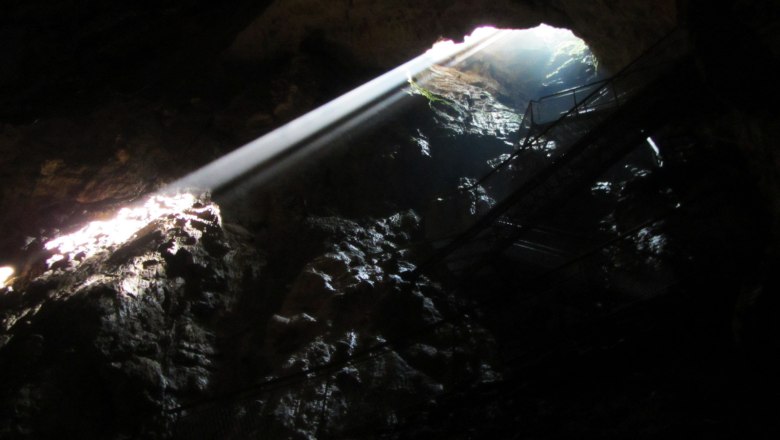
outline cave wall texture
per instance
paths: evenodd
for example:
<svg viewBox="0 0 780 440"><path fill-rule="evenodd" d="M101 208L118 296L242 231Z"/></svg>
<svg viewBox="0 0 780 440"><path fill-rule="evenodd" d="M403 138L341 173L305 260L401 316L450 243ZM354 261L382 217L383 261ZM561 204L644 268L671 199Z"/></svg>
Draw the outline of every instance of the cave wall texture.
<svg viewBox="0 0 780 440"><path fill-rule="evenodd" d="M459 39L480 24L522 29L542 23L569 28L588 43L606 72L616 72L676 25L689 31L702 87L717 106L691 105L697 135L721 146L749 171L742 177L767 214L754 222L767 236L739 301L770 305L780 242L780 124L773 67L780 58L780 7L772 2L736 0L716 4L701 0L501 0L491 1L401 0L268 0L128 2L17 0L0 5L0 231L0 264L13 264L25 277L34 278L44 270L29 250L54 235L89 220L104 218L132 201L416 55L441 38ZM72 434L98 438L164 431L160 426L135 427L139 413L159 410L167 397L155 387L161 374L176 380L178 405L207 388L197 378L220 358L212 353L192 354L194 347L224 346L220 333L238 330L209 326L225 317L214 311L237 303L243 289L275 289L281 286L258 285L255 272L291 272L290 298L265 299L230 312L247 322L262 307L276 307L267 329L247 331L238 343L224 347L250 359L219 379L227 389L242 377L259 378L244 370L283 371L283 359L297 343L308 344L293 356L298 363L312 362L321 346L338 347L327 355L339 356L351 347L345 319L400 308L417 311L422 321L445 311L452 300L433 283L411 284L383 274L402 274L406 256L393 247L404 238L399 225L418 221L409 213L363 224L322 216L307 231L325 244L305 245L292 226L303 224L309 198L349 198L326 188L310 189L303 180L291 182L292 195L264 194L250 206L224 212L230 231L222 231L208 200L190 210L187 222L176 234L158 224L109 264L139 275L159 292L144 307L125 309L127 303L113 302L111 288L85 287L75 275L64 282L62 303L50 312L53 324L32 326L18 333L22 342L5 351L0 366L16 374L30 366L72 362L71 352L47 353L36 335L69 326L66 313L84 317L76 328L50 344L71 345L87 353L62 370L48 366L35 371L38 379L70 383L61 390L18 388L20 393L61 396L83 392L81 403L51 418L38 434L55 436L57 425L137 387L144 392L100 415L105 424L73 428ZM421 365L399 358L376 370L362 370L342 379L348 383L359 376L380 382L385 371L405 370L413 385L398 385L398 396L427 392L447 379L424 373L447 361L442 335L417 348ZM335 289L349 297L366 290L365 283L379 284L378 304L306 303L313 292ZM492 344L476 325L448 330L471 348ZM19 414L57 413L57 399L36 407L34 395L16 400ZM476 348L462 356L462 377L487 375L474 359ZM24 302L45 298L52 282L45 278L32 283ZM403 326L405 322L365 322L366 338ZM771 316L758 323L762 346L776 347ZM366 272L365 282L329 282L354 269ZM205 282L229 285L221 296L195 292ZM113 331L121 341L81 347L82 337L99 339ZM263 246L259 253L243 245L247 227ZM177 270L186 272L197 288L176 285ZM262 340L271 359L262 359L248 347ZM261 234L274 229L291 241L280 242ZM78 370L91 377L83 382L67 382ZM324 321L335 321L337 329L323 330ZM178 253L165 243L178 243L186 252ZM169 299L175 289L184 289L184 297ZM14 432L20 438L34 438L36 433ZM392 302L393 292L400 292L402 305ZM389 245L371 241L380 233ZM165 371L167 363L176 364L176 372ZM117 389L101 388L116 379ZM265 212L244 212L261 205ZM383 214L381 205L366 210ZM224 254L222 246L241 251ZM16 297L3 302L10 310ZM318 176L331 176L325 166ZM366 185L366 193L382 187ZM156 327L170 329L158 336ZM80 383L95 387L80 391ZM273 261L276 254L289 261ZM76 292L89 300L69 296Z"/></svg>

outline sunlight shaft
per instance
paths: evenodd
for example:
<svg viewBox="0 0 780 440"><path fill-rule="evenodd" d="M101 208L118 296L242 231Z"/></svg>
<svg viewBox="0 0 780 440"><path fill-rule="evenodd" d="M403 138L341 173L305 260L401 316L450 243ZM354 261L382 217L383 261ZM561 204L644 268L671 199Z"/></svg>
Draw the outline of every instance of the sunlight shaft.
<svg viewBox="0 0 780 440"><path fill-rule="evenodd" d="M322 132L331 129L336 125L345 123L371 104L384 99L402 86L410 75L416 75L434 65L446 62L473 52L474 48L483 46L501 36L501 31L489 29L479 32L479 38L472 38L461 44L439 44L424 54L347 93L201 168L170 185L166 190L171 191L194 188L201 190L215 191L249 173L266 163L283 158L287 154L291 154L294 148L312 140Z"/></svg>
<svg viewBox="0 0 780 440"><path fill-rule="evenodd" d="M482 28L465 39L464 43L440 42L424 54L300 117L254 141L222 157L167 186L141 204L123 208L114 219L94 221L75 232L52 239L45 243L45 249L51 253L46 262L49 269L56 265L74 267L95 254L131 239L141 228L164 216L178 213L192 206L196 199L191 193L215 192L229 185L232 191L237 187L253 185L261 182L275 171L303 158L349 131L354 130L399 101L404 94L401 89L411 76L417 75L436 64L451 64L458 63L500 38L504 32L491 28ZM6 280L14 273L4 269L0 274Z"/></svg>

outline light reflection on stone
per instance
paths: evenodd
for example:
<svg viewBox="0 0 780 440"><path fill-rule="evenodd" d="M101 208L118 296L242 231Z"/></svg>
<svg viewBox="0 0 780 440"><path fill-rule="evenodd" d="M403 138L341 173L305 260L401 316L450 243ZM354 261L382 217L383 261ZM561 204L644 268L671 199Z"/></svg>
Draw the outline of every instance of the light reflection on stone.
<svg viewBox="0 0 780 440"><path fill-rule="evenodd" d="M151 197L140 207L126 207L121 209L114 219L103 221L94 221L76 232L50 240L45 245L45 249L56 252L46 262L49 268L58 262L66 259L70 261L86 259L105 249L124 242L131 238L134 234L154 220L168 215L180 212L192 206L196 200L194 195L186 193L172 195L155 195Z"/></svg>
<svg viewBox="0 0 780 440"><path fill-rule="evenodd" d="M10 266L2 266L0 269L0 288L6 287L10 285L10 281L15 272L14 268Z"/></svg>

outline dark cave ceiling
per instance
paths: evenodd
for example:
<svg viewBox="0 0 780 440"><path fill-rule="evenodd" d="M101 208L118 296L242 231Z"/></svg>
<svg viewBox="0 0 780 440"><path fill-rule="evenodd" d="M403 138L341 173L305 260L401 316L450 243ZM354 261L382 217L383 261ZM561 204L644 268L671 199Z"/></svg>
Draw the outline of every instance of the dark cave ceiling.
<svg viewBox="0 0 780 440"><path fill-rule="evenodd" d="M542 22L571 29L587 40L606 66L619 67L676 24L674 1L653 2L627 1L618 6L609 1L587 2L567 1L493 1L487 2L451 1L325 1L319 0L206 2L199 0L178 0L163 2L125 2L108 4L96 1L56 1L32 0L5 3L0 21L3 63L0 69L0 115L10 118L34 114L63 100L77 100L105 86L129 90L170 83L212 68L224 55L235 62L265 62L297 52L308 40L317 39L332 53L347 57L354 63L375 68L386 69L414 56L442 37L459 39L477 26L489 24L499 27L520 28L532 27Z"/></svg>

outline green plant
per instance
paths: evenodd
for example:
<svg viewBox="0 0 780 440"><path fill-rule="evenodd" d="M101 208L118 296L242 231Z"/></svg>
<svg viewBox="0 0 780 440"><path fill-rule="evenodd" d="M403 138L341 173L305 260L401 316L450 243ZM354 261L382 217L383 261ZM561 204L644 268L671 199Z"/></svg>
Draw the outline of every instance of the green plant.
<svg viewBox="0 0 780 440"><path fill-rule="evenodd" d="M441 103L449 106L455 108L451 101L440 95L436 94L428 89L421 86L417 83L409 76L408 81L410 88L409 94L413 95L418 94L426 98L430 107L432 108L434 103Z"/></svg>

